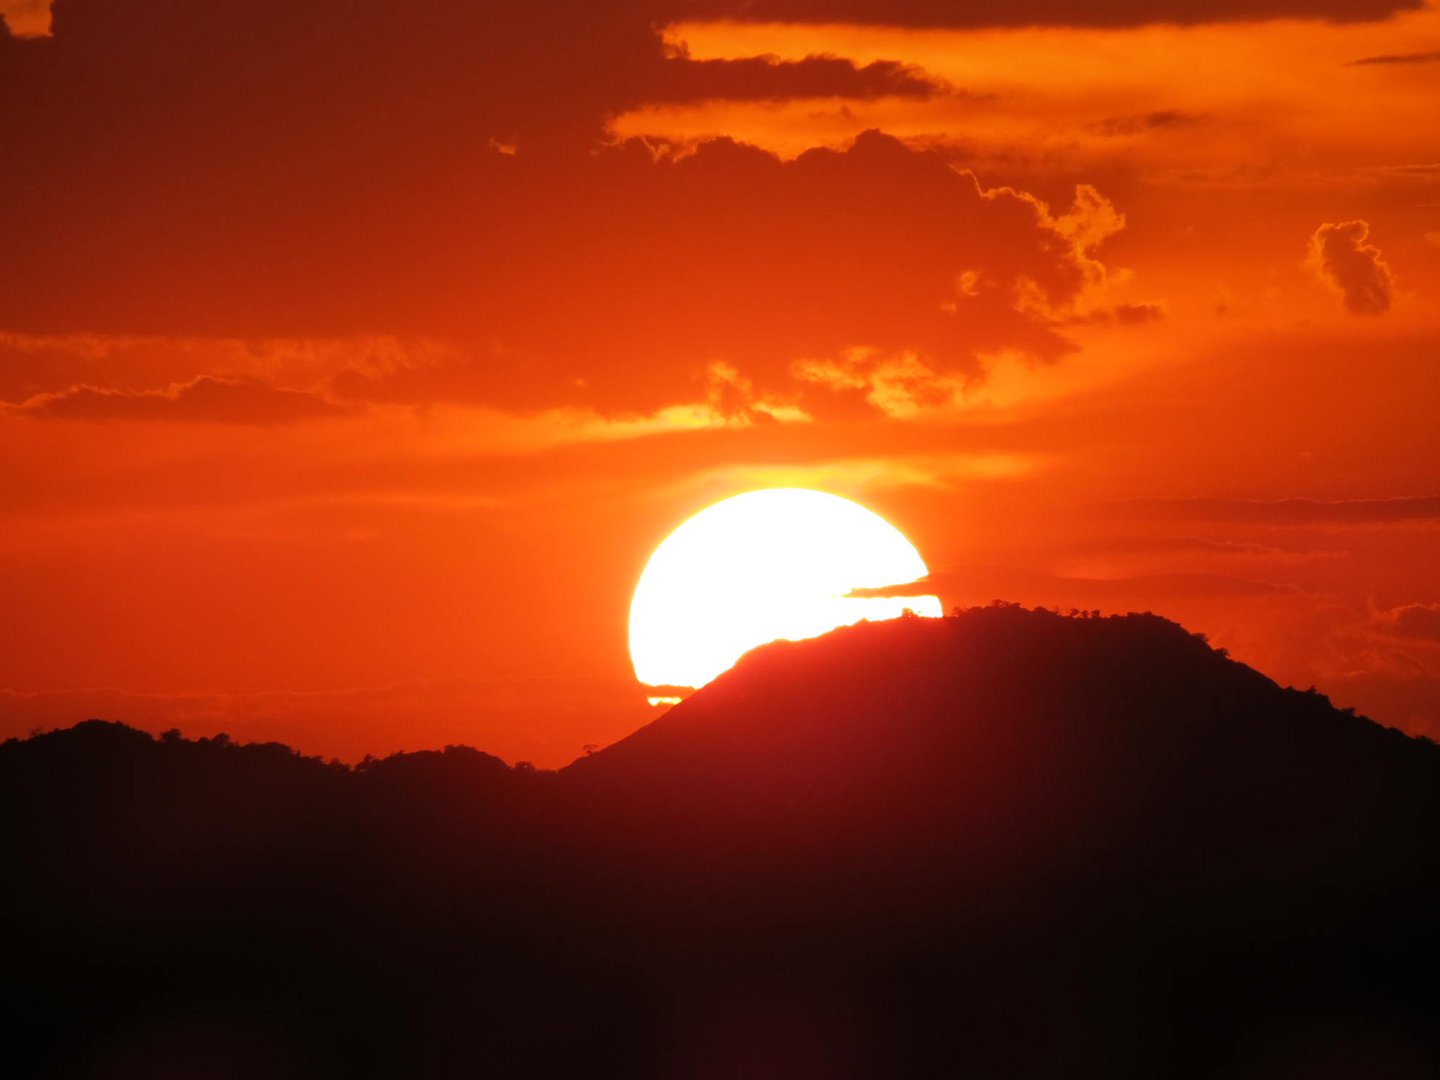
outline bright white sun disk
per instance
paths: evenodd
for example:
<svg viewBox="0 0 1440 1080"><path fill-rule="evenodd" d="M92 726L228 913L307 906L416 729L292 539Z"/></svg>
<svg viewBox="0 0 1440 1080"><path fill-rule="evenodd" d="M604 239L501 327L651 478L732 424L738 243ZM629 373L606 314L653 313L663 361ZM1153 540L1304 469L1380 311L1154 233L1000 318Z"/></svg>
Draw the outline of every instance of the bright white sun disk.
<svg viewBox="0 0 1440 1080"><path fill-rule="evenodd" d="M807 489L785 488L755 491L728 498L691 517L662 542L649 560L634 595L630 617L630 648L637 679L651 686L700 687L733 665L746 651L772 640L811 638L845 624L898 617L907 608L924 617L943 614L937 596L851 597L848 592L908 584L928 575L927 566L912 544L882 517L845 498Z"/></svg>

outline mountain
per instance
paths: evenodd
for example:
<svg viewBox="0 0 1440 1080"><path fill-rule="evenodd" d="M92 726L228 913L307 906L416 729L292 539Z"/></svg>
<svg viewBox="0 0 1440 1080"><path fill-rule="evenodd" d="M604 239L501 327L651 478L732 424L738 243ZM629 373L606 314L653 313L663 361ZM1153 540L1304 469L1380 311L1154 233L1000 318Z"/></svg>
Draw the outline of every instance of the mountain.
<svg viewBox="0 0 1440 1080"><path fill-rule="evenodd" d="M460 746L344 767L298 756L287 748L151 736L98 721L0 746L0 843L10 885L0 897L13 1052L35 1060L34 1075L613 1075L683 1077L1058 1076L1435 1076L1440 883L1440 749L1335 708L1320 694L1283 689L1172 623L1149 614L1087 619L996 604L941 620L904 619L761 648L645 729L556 773L532 772Z"/></svg>
<svg viewBox="0 0 1440 1080"><path fill-rule="evenodd" d="M1143 867L1151 888L1213 891L1216 904L1244 890L1257 902L1286 883L1323 879L1332 890L1409 872L1433 845L1426 823L1440 810L1440 748L1336 709L1320 694L1283 689L1172 623L1150 614L1086 620L998 605L942 620L911 619L839 630L821 639L767 646L661 719L605 750L572 764L561 776L596 813L619 816L605 827L627 845L638 838L684 850L712 841L746 857L827 858L857 870L876 861L932 876L942 859L973 887L1035 875L1108 876Z"/></svg>

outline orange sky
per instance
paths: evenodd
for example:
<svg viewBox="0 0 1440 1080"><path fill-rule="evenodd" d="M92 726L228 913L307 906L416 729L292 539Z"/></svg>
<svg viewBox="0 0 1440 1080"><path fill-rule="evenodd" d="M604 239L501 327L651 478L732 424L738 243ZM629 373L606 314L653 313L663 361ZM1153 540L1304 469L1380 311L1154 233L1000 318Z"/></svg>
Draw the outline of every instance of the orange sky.
<svg viewBox="0 0 1440 1080"><path fill-rule="evenodd" d="M0 737L98 715L159 729L265 738L347 758L458 741L550 766L626 734L650 716L625 654L626 608L641 566L669 529L708 503L757 485L808 484L862 500L918 545L947 606L991 600L1163 613L1285 683L1315 687L1383 722L1440 737L1440 137L1440 10L1412 0L1021 0L1005 5L927 0L653 0L466 3L359 0L341 21L331 5L276 0L0 0L11 33L0 42Z"/></svg>

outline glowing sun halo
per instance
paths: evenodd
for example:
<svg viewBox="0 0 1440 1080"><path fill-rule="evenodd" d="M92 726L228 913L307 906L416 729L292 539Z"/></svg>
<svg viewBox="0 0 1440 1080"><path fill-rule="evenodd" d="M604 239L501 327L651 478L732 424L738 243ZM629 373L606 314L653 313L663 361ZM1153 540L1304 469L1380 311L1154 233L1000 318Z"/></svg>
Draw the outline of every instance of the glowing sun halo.
<svg viewBox="0 0 1440 1080"><path fill-rule="evenodd" d="M725 499L694 515L667 537L653 553L636 588L630 612L630 648L637 679L652 686L700 687L728 668L747 650L776 639L802 640L863 619L878 620L898 617L907 608L927 617L943 614L937 596L850 597L851 590L906 584L925 576L928 568L915 548L897 529L875 513L845 498L808 489L785 488L753 491Z"/></svg>

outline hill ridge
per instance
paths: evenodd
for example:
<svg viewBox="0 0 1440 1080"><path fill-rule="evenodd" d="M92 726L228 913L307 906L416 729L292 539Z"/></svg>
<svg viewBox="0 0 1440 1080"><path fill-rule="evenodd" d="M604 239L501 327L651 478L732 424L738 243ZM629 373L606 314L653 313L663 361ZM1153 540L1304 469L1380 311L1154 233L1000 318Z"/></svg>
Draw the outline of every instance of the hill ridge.
<svg viewBox="0 0 1440 1080"><path fill-rule="evenodd" d="M1325 1051L1354 1075L1433 1076L1440 932L1426 916L1440 900L1440 757L1435 746L1334 708L1322 695L1282 687L1158 615L1086 619L1004 606L845 628L819 639L766 646L642 730L557 772L533 771L457 746L342 766L274 745L159 736L99 721L0 745L0 856L11 884L0 895L0 966L13 988L14 1054L43 1063L34 1075L256 1074L709 1076L695 1061L727 1062L717 1075L794 1075L795 1060L847 1061L823 1076L1212 1077L1237 1060L1263 1070L1232 1075L1323 1075L1284 1056L1344 1035L1364 1051Z"/></svg>

